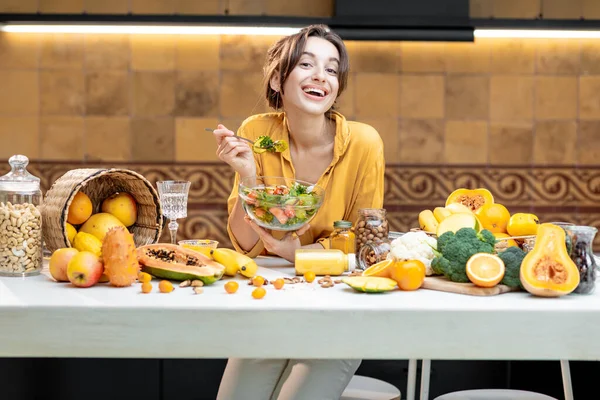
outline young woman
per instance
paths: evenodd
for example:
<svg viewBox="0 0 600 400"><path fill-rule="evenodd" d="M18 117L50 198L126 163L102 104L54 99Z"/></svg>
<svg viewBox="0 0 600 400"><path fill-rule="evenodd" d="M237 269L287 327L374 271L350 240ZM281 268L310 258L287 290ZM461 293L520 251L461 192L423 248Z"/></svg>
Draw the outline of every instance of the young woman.
<svg viewBox="0 0 600 400"><path fill-rule="evenodd" d="M379 208L383 207L384 169L383 143L377 131L368 125L346 120L344 116L333 110L334 102L346 87L349 67L347 51L340 37L323 25L314 25L305 28L297 34L281 38L268 52L265 67L265 92L269 104L276 112L251 116L243 122L236 135L254 140L263 135L268 135L274 140L284 140L289 143L289 148L283 152L254 154L249 144L235 137L232 131L220 124L214 132L218 147L217 152L220 159L230 165L235 171L235 181L228 202L228 232L234 246L239 251L252 257L265 253L277 255L293 263L296 248L327 248L334 221L343 219L355 222L360 208ZM315 400L338 399L360 364L360 360L250 360L230 359L220 386L218 400L244 399L277 400ZM250 176L280 176L315 183L326 190L322 206L310 223L294 233L271 232L258 226L246 216L237 193L239 179Z"/></svg>

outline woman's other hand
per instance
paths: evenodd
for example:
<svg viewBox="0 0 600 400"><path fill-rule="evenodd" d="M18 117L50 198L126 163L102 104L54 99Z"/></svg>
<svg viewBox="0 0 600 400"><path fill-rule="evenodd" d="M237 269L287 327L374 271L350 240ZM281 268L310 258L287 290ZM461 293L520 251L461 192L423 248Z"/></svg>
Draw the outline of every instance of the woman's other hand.
<svg viewBox="0 0 600 400"><path fill-rule="evenodd" d="M220 123L213 133L217 143L217 149L216 153L220 160L224 161L229 165L243 178L243 177L256 175L256 167L253 152L251 146L245 141L236 138L234 132L228 129Z"/></svg>
<svg viewBox="0 0 600 400"><path fill-rule="evenodd" d="M311 227L308 223L295 232L289 232L281 239L276 239L265 229L259 226L246 215L245 220L259 236L263 243L266 250L273 254L275 254L293 263L295 259L295 250L301 248L301 243L299 237L306 232Z"/></svg>

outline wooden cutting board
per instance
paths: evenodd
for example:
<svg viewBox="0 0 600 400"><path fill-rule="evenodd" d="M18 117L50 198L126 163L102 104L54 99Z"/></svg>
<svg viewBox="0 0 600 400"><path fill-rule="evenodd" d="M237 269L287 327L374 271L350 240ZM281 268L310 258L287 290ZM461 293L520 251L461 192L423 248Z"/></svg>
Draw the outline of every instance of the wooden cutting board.
<svg viewBox="0 0 600 400"><path fill-rule="evenodd" d="M461 283L453 282L444 277L436 276L430 276L425 278L425 280L421 288L467 295L482 296L491 296L520 290L517 288L512 288L508 286L499 284L491 288L486 288L478 287L471 283Z"/></svg>

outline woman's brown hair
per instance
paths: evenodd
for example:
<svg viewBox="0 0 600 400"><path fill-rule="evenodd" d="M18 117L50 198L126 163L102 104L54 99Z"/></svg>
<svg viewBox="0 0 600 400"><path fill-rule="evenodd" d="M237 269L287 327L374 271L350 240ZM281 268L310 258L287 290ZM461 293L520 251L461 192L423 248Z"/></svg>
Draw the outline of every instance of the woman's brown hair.
<svg viewBox="0 0 600 400"><path fill-rule="evenodd" d="M338 96L343 92L347 84L349 65L347 50L343 41L339 35L332 31L325 25L312 25L304 28L296 34L284 37L276 42L269 50L267 54L264 70L266 97L270 107L277 109L282 106L281 92L283 94L283 86L288 77L299 61L304 50L307 41L309 37L317 37L328 41L334 45L340 54L340 60L337 77L339 82ZM279 79L279 92L272 89L270 83L272 79L277 75Z"/></svg>

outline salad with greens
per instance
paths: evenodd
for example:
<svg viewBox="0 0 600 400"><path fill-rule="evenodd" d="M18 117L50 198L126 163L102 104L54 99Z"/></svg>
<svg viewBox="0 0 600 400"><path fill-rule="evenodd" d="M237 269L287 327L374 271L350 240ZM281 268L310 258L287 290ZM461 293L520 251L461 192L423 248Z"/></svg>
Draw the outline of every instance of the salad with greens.
<svg viewBox="0 0 600 400"><path fill-rule="evenodd" d="M284 152L288 147L287 142L283 140L279 140L273 141L270 136L261 136L253 143L253 151L258 154L264 153L265 151L272 152Z"/></svg>
<svg viewBox="0 0 600 400"><path fill-rule="evenodd" d="M268 229L283 230L297 230L310 220L316 213L321 204L323 195L322 189L313 185L308 186L295 181L291 186L281 185L274 185L270 186L264 185L253 187L240 187L240 193L245 211L258 225Z"/></svg>

